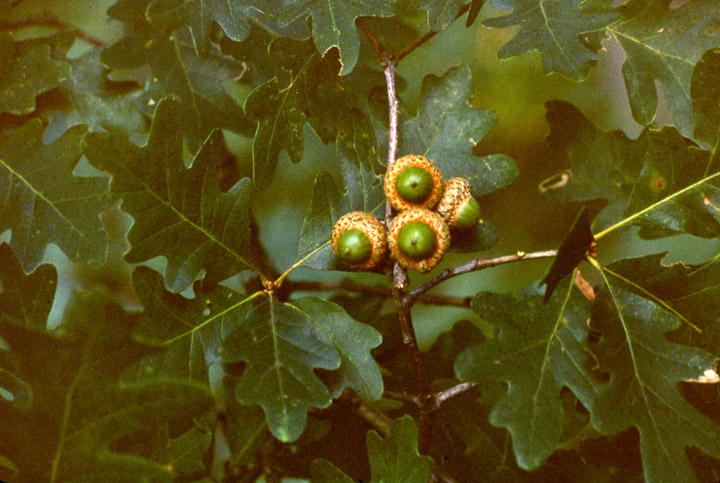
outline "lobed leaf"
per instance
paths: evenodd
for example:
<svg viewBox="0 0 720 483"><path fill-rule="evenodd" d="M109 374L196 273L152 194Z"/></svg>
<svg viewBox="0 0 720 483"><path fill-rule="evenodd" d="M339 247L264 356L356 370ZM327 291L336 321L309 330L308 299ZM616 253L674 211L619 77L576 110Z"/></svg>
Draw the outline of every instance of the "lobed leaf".
<svg viewBox="0 0 720 483"><path fill-rule="evenodd" d="M473 147L490 131L497 119L497 115L490 111L471 107L468 101L471 96L471 74L469 68L464 65L449 69L441 78L430 74L423 79L421 90L421 103L417 117L412 118L405 116L401 117L398 154L402 155L411 153L423 155L435 163L440 169L445 179L458 176L466 178L471 183L474 196L481 197L507 187L517 178L518 172L516 165L510 157L503 155L489 155L478 158L473 155Z"/></svg>
<svg viewBox="0 0 720 483"><path fill-rule="evenodd" d="M720 46L720 39L714 35L720 15L720 5L712 0L689 1L679 8L672 8L672 0L634 0L622 6L622 18L611 26L610 30L617 39L627 56L622 70L634 120L643 125L649 125L655 117L658 104L656 80L662 90L664 100L680 133L688 138L692 135L694 121L690 86L693 69L703 53L711 48Z"/></svg>
<svg viewBox="0 0 720 483"><path fill-rule="evenodd" d="M293 162L299 162L303 153L303 127L308 121L324 142L329 142L334 136L336 118L342 109L342 102L335 98L343 93L339 83L340 63L335 50L320 56L310 40L298 41L282 36L271 43L268 51L275 64L292 72L292 78L287 86L281 87L277 76L254 89L245 102L244 111L247 117L258 122L253 144L253 181L260 187L266 187L271 181L279 155L284 149Z"/></svg>
<svg viewBox="0 0 720 483"><path fill-rule="evenodd" d="M507 59L535 49L541 53L543 61L543 68L546 73L557 72L574 81L581 81L587 78L590 66L594 64L599 57L596 53L599 47L598 36L602 35L607 26L611 24L619 18L619 14L610 10L610 2L606 0L595 1L581 0L494 0L491 6L505 10L513 8L513 12L507 15L488 19L483 22L484 26L495 28L519 26L519 30L512 40L503 46L498 53L498 58Z"/></svg>
<svg viewBox="0 0 720 483"><path fill-rule="evenodd" d="M230 289L216 285L212 289L203 291L200 282L194 285L195 298L189 299L165 290L161 275L145 267L137 267L132 274L133 288L143 306L143 314L134 334L137 339L148 343L165 346L167 351L145 358L138 372L142 378L163 376L167 377L188 378L208 383L208 366L220 362L220 348L222 339L236 328L251 308L248 298Z"/></svg>
<svg viewBox="0 0 720 483"><path fill-rule="evenodd" d="M720 234L719 211L720 202L716 169L712 163L711 153L687 144L675 128L667 127L659 131L646 130L635 140L630 140L621 132L602 132L590 123L576 108L562 101L547 102L547 116L552 129L548 141L552 149L568 157L570 167L541 184L540 190L554 198L564 201L585 201L597 198L608 199L608 206L597 216L595 226L605 230L594 235L599 237L610 231L631 223L641 226L640 235L646 238L656 238L682 233L703 237L714 237Z"/></svg>
<svg viewBox="0 0 720 483"><path fill-rule="evenodd" d="M687 446L692 446L715 458L720 458L720 427L689 404L678 392L678 385L681 381L698 378L707 370L716 368L714 358L702 350L669 342L664 335L680 327L681 319L658 302L635 294L636 288L631 282L604 270L605 288L599 294L594 304L591 322L592 327L601 333L602 339L591 348L603 370L610 373L610 382L596 398L591 410L591 418L594 426L604 434L614 434L633 426L638 429L645 478L649 481L695 481L696 477L687 458L685 450Z"/></svg>
<svg viewBox="0 0 720 483"><path fill-rule="evenodd" d="M36 107L36 97L41 94L57 87L71 75L71 66L65 61L51 58L51 45L42 44L29 48L33 44L23 43L15 43L9 34L3 33L0 36L0 58L5 59L0 66L0 113L5 112L16 115L26 115L32 113Z"/></svg>
<svg viewBox="0 0 720 483"><path fill-rule="evenodd" d="M512 435L514 453L519 467L529 470L538 468L557 448L561 441L568 417L561 403L560 392L564 385L572 390L586 408L591 409L602 386L591 372L592 362L585 348L587 341L587 321L590 311L590 303L574 288L570 276L557 289L558 295L545 306L542 291L537 285L522 290L516 296L486 293L477 294L472 301L472 309L486 321L498 327L499 332L496 338L468 349L459 355L455 363L455 372L460 380L480 382L490 379L507 382L509 388L490 413L490 422L496 426L506 427Z"/></svg>
<svg viewBox="0 0 720 483"><path fill-rule="evenodd" d="M160 100L168 96L176 96L180 101L183 132L191 150L196 150L214 129L222 128L241 133L251 133L254 126L244 115L241 107L227 91L226 83L239 77L244 69L242 64L216 50L211 50L206 57L198 57L189 31L181 29L171 35L153 30L145 16L146 1L121 0L108 10L108 15L124 22L130 27L130 34L102 51L101 62L112 70L109 76L117 75L121 80L125 80L121 74L128 69L138 69L140 80L144 85L143 96L139 106L148 116L152 116L154 110Z"/></svg>
<svg viewBox="0 0 720 483"><path fill-rule="evenodd" d="M395 420L392 425L389 433L383 440L377 432L372 430L367 433L367 442L368 454L373 481L386 481L390 482L405 481L430 481L434 471L433 461L431 457L420 455L417 449L418 430L414 421L408 414Z"/></svg>
<svg viewBox="0 0 720 483"><path fill-rule="evenodd" d="M222 134L218 129L210 135L196 155L189 169L184 166L182 152L182 119L180 101L170 97L159 104L154 117L148 142L145 147L138 147L130 143L124 134L116 133L92 133L84 139L84 152L91 164L112 174L111 192L121 198L123 209L133 216L135 222L128 235L130 249L125 255L126 261L134 263L160 256L166 257L168 262L165 274L165 283L169 290L176 292L184 291L203 269L206 273L204 281L212 283L223 280L243 270L256 270L250 238L250 219L249 208L251 188L249 179L240 180L226 193L221 192L218 179L218 169L225 152Z"/></svg>
<svg viewBox="0 0 720 483"><path fill-rule="evenodd" d="M311 406L325 407L346 387L352 387L365 398L378 399L382 393L382 379L377 365L370 355L370 349L381 344L381 337L373 328L356 322L339 306L316 297L304 297L293 303L281 303L271 296L267 301L253 308L235 331L224 340L222 348L222 360L227 363L244 361L247 365L236 389L236 396L245 405L260 405L265 412L270 431L281 441L294 441L300 436L306 425L307 411ZM331 371L326 384L315 372L316 368Z"/></svg>
<svg viewBox="0 0 720 483"><path fill-rule="evenodd" d="M391 16L393 12L391 6L383 0L353 0L349 1L331 0L322 1L318 0L296 0L285 7L280 13L279 22L280 26L285 26L299 18L312 17L312 37L317 49L323 56L334 47L338 47L341 66L341 75L347 75L352 71L356 64L359 54L360 38L355 26L356 18L362 16L373 16L384 17Z"/></svg>
<svg viewBox="0 0 720 483"><path fill-rule="evenodd" d="M694 139L707 144L716 153L720 143L720 85L716 82L720 74L720 49L715 48L706 51L696 65L692 75L690 90L693 112L695 120Z"/></svg>
<svg viewBox="0 0 720 483"><path fill-rule="evenodd" d="M4 200L0 208L0 233L10 229L12 233L10 244L26 273L33 271L42 261L47 244L56 244L71 261L98 264L105 260L107 249L107 237L99 215L109 206L109 201L103 197L108 181L105 177L81 177L73 175L73 171L82 153L81 142L87 131L87 127L80 125L70 128L51 144L44 144L42 122L36 118L17 128L0 131L0 199Z"/></svg>
<svg viewBox="0 0 720 483"><path fill-rule="evenodd" d="M146 12L147 19L153 27L165 30L176 30L184 26L189 26L196 50L201 55L206 54L210 47L213 22L217 22L228 37L234 41L242 41L248 36L250 29L250 23L247 17L252 10L262 10L264 6L263 0L256 0L240 2L229 2L225 0L153 0L148 6Z"/></svg>

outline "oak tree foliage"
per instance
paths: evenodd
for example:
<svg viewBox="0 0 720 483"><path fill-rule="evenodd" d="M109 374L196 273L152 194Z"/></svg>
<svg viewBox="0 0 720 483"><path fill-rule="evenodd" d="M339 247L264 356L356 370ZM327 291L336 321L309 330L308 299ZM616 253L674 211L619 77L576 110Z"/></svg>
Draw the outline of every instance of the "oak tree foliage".
<svg viewBox="0 0 720 483"><path fill-rule="evenodd" d="M720 4L714 0L583 0L326 0L109 0L61 10L37 0L0 0L0 425L0 481L281 481L351 482L502 481L716 481L720 473L720 396L716 360L720 355L720 269L715 241L720 237ZM476 229L457 235L442 267L423 277L410 272L410 287L394 288L391 263L368 274L350 270L334 256L329 243L333 223L345 213L360 210L385 218L383 179L390 145L401 154L421 154L434 161L446 177L468 178L484 212ZM591 94L622 96L638 132L630 135L561 98L546 102L545 148L558 170L537 189L522 180L524 167L492 140L501 116L477 92L484 51L583 85L614 48L624 55L616 76L624 91ZM561 248L551 269L548 259L527 286L492 292L465 280L486 261L517 266L548 255L526 253L502 231L516 219L541 218L544 213L507 213L493 208L515 181L570 213L582 213L575 225L548 217L545 221L558 236L537 250ZM427 63L425 49L449 34L465 40L478 31L498 33L494 45L473 45L469 63L457 65L441 55ZM388 85L398 90L397 137L389 133ZM439 318L448 330L425 339L416 353L416 335ZM687 257L680 247L712 247L705 256ZM450 277L467 297L441 290ZM672 255L648 247L647 241L666 243ZM102 22L85 21L86 9ZM424 282L440 289L426 294Z"/></svg>

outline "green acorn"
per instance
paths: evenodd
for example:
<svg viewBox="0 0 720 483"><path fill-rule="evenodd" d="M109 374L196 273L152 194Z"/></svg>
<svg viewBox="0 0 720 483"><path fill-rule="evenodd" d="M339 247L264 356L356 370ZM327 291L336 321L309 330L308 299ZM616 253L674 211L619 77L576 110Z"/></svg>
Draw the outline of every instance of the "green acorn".
<svg viewBox="0 0 720 483"><path fill-rule="evenodd" d="M377 266L385 257L387 250L386 235L388 230L374 216L363 212L350 212L338 219L333 227L331 241L333 251L337 257L350 267L362 270L368 270Z"/></svg>
<svg viewBox="0 0 720 483"><path fill-rule="evenodd" d="M397 211L401 211L411 208L425 208L432 209L439 201L443 191L443 179L439 169L425 157L417 155L408 155L396 160L386 173L384 185L386 198Z"/></svg>
<svg viewBox="0 0 720 483"><path fill-rule="evenodd" d="M433 269L442 259L450 244L450 233L447 224L437 213L427 209L412 208L404 211L394 218L390 227L388 237L389 248L394 258L404 267L426 273Z"/></svg>
<svg viewBox="0 0 720 483"><path fill-rule="evenodd" d="M441 215L451 229L467 230L474 228L477 224L480 218L480 207L477 201L472 195L471 186L469 182L462 178L451 178L446 182L444 192L442 197L436 208L436 212Z"/></svg>

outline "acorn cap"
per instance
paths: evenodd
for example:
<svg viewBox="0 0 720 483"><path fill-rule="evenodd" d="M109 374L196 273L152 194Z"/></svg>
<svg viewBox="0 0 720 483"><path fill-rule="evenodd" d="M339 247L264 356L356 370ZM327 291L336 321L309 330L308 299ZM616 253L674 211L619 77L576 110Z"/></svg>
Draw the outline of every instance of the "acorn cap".
<svg viewBox="0 0 720 483"><path fill-rule="evenodd" d="M436 165L421 155L408 155L396 160L390 167L385 176L384 186L386 198L397 211L401 211L412 208L425 208L432 209L439 201L444 189L442 174Z"/></svg>
<svg viewBox="0 0 720 483"><path fill-rule="evenodd" d="M352 212L344 215L336 222L332 229L331 243L334 254L350 267L362 270L369 270L378 265L385 257L387 250L387 231L384 225L372 215L364 212Z"/></svg>
<svg viewBox="0 0 720 483"><path fill-rule="evenodd" d="M422 273L426 273L433 269L442 259L450 244L450 232L447 225L440 215L428 209L413 208L403 211L394 218L389 229L388 240L388 245L393 256L403 267L416 270ZM429 254L421 258L428 246L432 247ZM423 235L428 233L427 227L434 236L434 240L430 237Z"/></svg>
<svg viewBox="0 0 720 483"><path fill-rule="evenodd" d="M472 195L471 185L466 179L460 178L452 178L446 181L444 193L436 208L436 212L442 216L450 228L461 229L471 229L477 224L480 218L480 206Z"/></svg>

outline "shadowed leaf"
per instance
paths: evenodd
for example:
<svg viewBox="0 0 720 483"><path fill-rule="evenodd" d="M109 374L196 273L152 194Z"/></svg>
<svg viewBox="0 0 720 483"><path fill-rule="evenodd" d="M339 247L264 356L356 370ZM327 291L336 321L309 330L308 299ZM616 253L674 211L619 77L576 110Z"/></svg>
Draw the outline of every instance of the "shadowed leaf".
<svg viewBox="0 0 720 483"><path fill-rule="evenodd" d="M273 296L267 301L252 309L236 330L223 341L222 360L226 363L245 361L247 365L236 389L236 396L245 405L259 404L265 412L270 431L281 441L294 441L300 436L306 425L307 412L310 407L327 407L333 397L337 397L344 387L353 387L363 398L378 399L382 393L382 379L377 365L368 352L381 343L381 336L374 328L354 321L340 306L315 297L303 297L292 303L280 303ZM322 381L315 372L316 368L331 372Z"/></svg>
<svg viewBox="0 0 720 483"><path fill-rule="evenodd" d="M506 427L512 435L515 456L520 467L529 470L536 469L557 449L569 418L561 403L560 392L563 386L569 387L586 408L591 408L601 387L591 372L592 362L585 348L587 341L587 321L590 311L590 303L572 286L572 281L569 277L560 286L557 296L544 305L541 288L534 286L524 289L515 296L486 293L476 295L472 303L473 310L486 321L498 327L499 333L496 338L471 348L460 354L455 363L455 370L460 380L482 382L491 379L508 382L508 389L489 414L492 425Z"/></svg>
<svg viewBox="0 0 720 483"><path fill-rule="evenodd" d="M125 255L127 261L133 263L148 260L159 255L168 259L164 282L171 291L180 292L190 285L202 269L206 270L205 282L219 282L243 270L255 269L249 231L249 207L251 188L249 179L240 180L226 194L220 191L218 170L225 151L222 133L216 130L207 139L195 157L189 169L184 166L182 152L182 121L180 101L169 97L158 106L146 146L141 148L130 143L125 135L118 133L92 133L85 138L85 154L92 165L112 174L111 192L123 200L122 208L135 218L135 223L127 236L131 247Z"/></svg>
<svg viewBox="0 0 720 483"><path fill-rule="evenodd" d="M107 249L107 237L99 216L109 205L109 201L102 196L106 190L108 181L106 177L81 177L73 175L73 171L82 153L81 142L88 129L80 124L69 129L52 144L43 144L43 127L40 119L34 119L18 128L0 131L0 198L3 202L0 206L0 233L10 229L12 233L10 244L26 273L33 270L41 263L48 243L55 243L71 261L98 264L105 260Z"/></svg>
<svg viewBox="0 0 720 483"><path fill-rule="evenodd" d="M428 456L423 456L418 453L417 446L418 431L415 422L410 416L406 415L394 421L391 427L390 432L384 439L376 432L372 430L367 433L367 442L368 454L373 481L399 482L404 481L430 481L433 474L433 460Z"/></svg>

